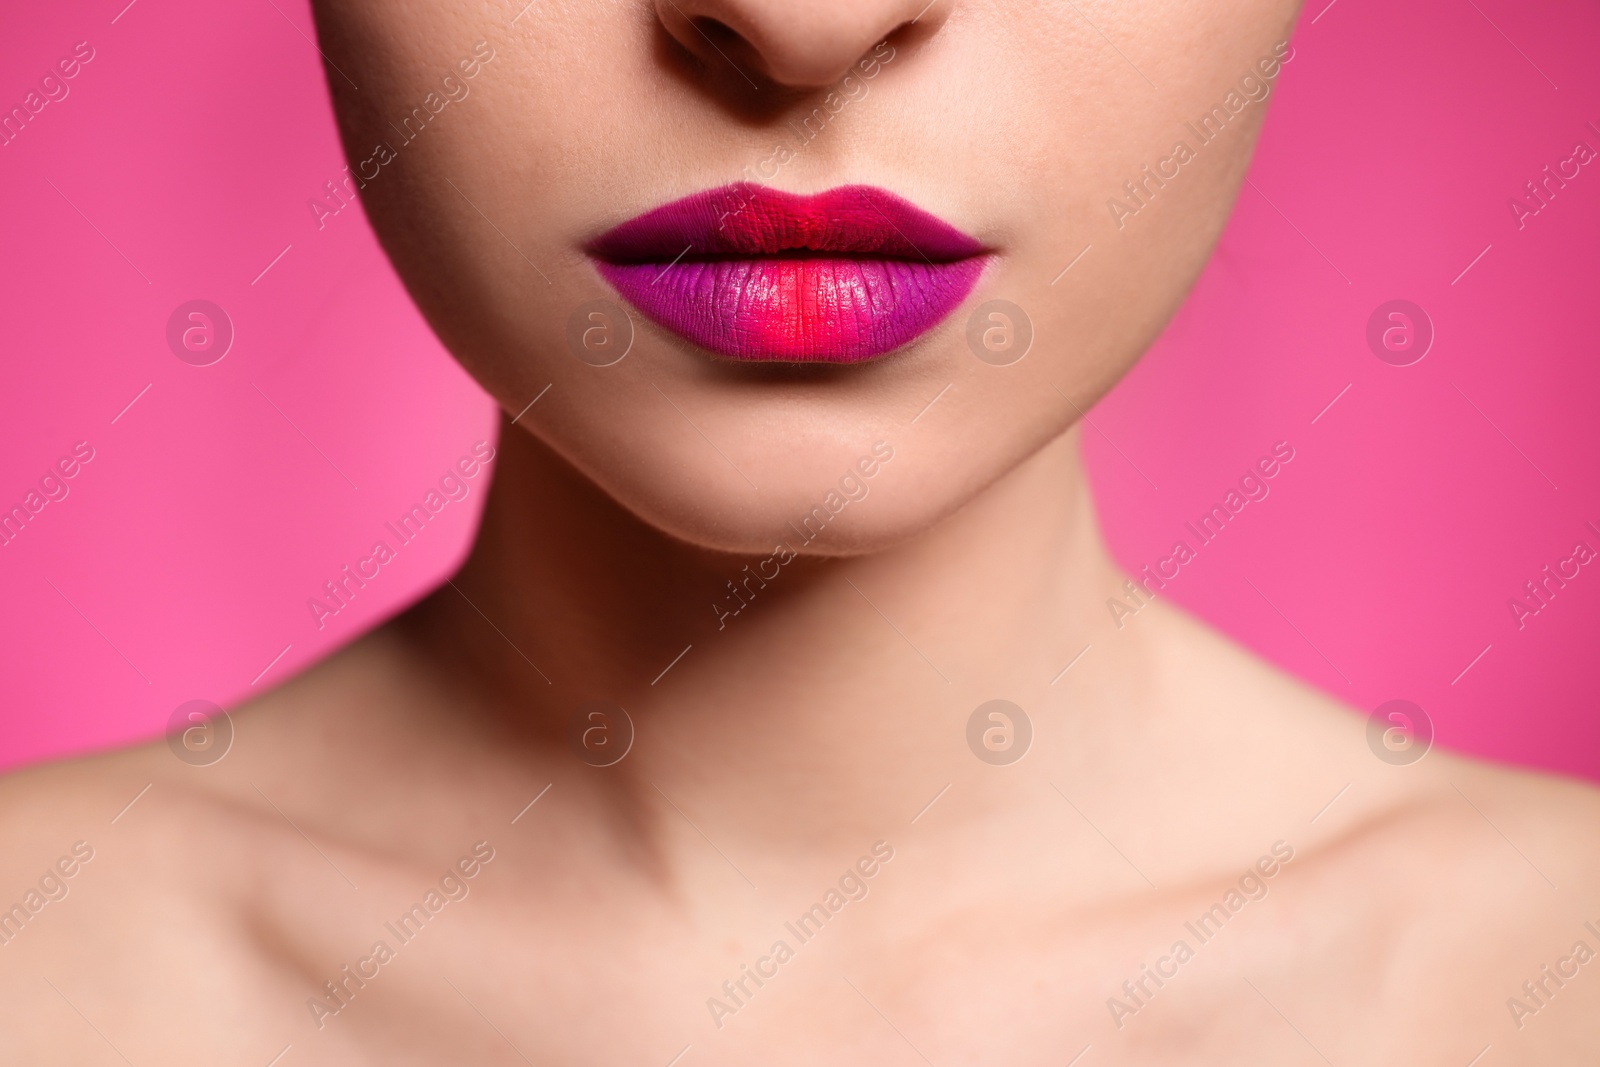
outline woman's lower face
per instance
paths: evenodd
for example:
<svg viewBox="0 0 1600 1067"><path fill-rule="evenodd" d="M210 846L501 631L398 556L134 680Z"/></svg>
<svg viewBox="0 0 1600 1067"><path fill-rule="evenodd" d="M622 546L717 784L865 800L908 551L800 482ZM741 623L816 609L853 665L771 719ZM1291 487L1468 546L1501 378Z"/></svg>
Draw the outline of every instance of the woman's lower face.
<svg viewBox="0 0 1600 1067"><path fill-rule="evenodd" d="M324 0L315 9L352 174L373 224L432 327L511 415L550 388L536 418L522 424L633 512L683 540L721 550L762 551L877 440L899 447L897 479L819 552L864 552L928 528L1061 433L1129 368L1174 310L1220 233L1283 64L1295 4L1263 0L1221 8L1156 0L1119 5L721 0L495 6L469 12L454 4ZM934 397L961 434L929 434L918 416Z"/></svg>

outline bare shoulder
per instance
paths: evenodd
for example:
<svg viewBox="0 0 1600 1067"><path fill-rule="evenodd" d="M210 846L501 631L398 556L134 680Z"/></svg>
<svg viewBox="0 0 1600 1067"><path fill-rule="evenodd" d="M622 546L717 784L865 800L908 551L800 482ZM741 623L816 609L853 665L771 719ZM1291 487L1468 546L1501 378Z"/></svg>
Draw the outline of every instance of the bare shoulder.
<svg viewBox="0 0 1600 1067"><path fill-rule="evenodd" d="M0 891L75 843L98 854L108 846L136 853L141 860L127 869L151 872L169 851L187 853L202 839L210 849L226 851L231 840L249 840L257 831L288 829L339 790L385 742L377 718L403 736L408 696L416 689L415 678L399 677L405 656L390 636L380 630L348 646L281 686L210 721L199 720L187 731L117 750L26 768L0 777ZM325 820L317 827L332 834L335 820Z"/></svg>
<svg viewBox="0 0 1600 1067"><path fill-rule="evenodd" d="M1178 739L1187 750L1207 750L1216 769L1190 796L1233 798L1229 809L1264 842L1279 833L1296 848L1280 900L1284 922L1263 954L1283 964L1283 990L1299 987L1307 1005L1327 997L1336 983L1356 1001L1346 1007L1374 1020L1373 1034L1422 1035L1423 1043L1404 1047L1406 1062L1436 1062L1438 1033L1462 1033L1463 1064L1489 1044L1510 1054L1496 1062L1564 1064L1589 1060L1600 1043L1600 789L1584 780L1497 764L1374 727L1368 708L1352 706L1293 678L1176 610L1162 620L1178 632L1166 670L1181 698L1198 707L1199 734ZM1345 1057L1370 1058L1371 1047L1350 1046Z"/></svg>
<svg viewBox="0 0 1600 1067"><path fill-rule="evenodd" d="M1307 808L1308 839L1342 836L1343 828L1363 827L1370 833L1425 824L1442 834L1441 822L1474 827L1473 837L1498 846L1530 876L1549 886L1534 867L1549 866L1552 880L1594 888L1600 877L1600 789L1593 783L1553 773L1509 766L1451 751L1435 742L1431 720L1424 731L1401 715L1383 717L1293 677L1180 610L1164 606L1159 619L1166 632L1158 674L1166 702L1185 705L1198 730L1220 739L1212 764L1219 775L1262 785L1277 800L1303 782ZM1182 736L1182 744L1193 747L1198 739ZM1413 709L1419 718L1427 718L1426 709Z"/></svg>
<svg viewBox="0 0 1600 1067"><path fill-rule="evenodd" d="M164 1016L166 998L191 992L205 981L226 985L234 980L229 954L220 948L228 938L227 894L216 891L226 880L212 863L196 863L195 839L243 841L249 834L214 831L232 821L197 795L166 764L182 767L170 753L147 746L29 769L0 778L0 956L0 996L14 1016L0 1031L0 1061L41 1062L62 1057L76 1063L110 1053L96 1031L117 1035L111 1047L130 1056L143 1019ZM202 956L216 962L207 974L198 972L193 964ZM142 961L144 980L134 980L135 961ZM140 1044L146 1055L172 1051Z"/></svg>
<svg viewBox="0 0 1600 1067"><path fill-rule="evenodd" d="M1360 899L1351 938L1381 963L1374 969L1386 987L1414 989L1404 1009L1395 1000L1383 1005L1388 1013L1423 1024L1422 1031L1472 1033L1468 1057L1490 1047L1511 1055L1500 1061L1550 1065L1583 1062L1600 1044L1600 793L1591 784L1434 751L1418 767L1405 791L1327 851L1321 876L1324 900Z"/></svg>
<svg viewBox="0 0 1600 1067"><path fill-rule="evenodd" d="M1440 770L1450 775L1451 789L1485 822L1491 823L1508 845L1515 840L1525 841L1530 852L1525 865L1535 867L1535 854L1548 868L1551 881L1567 880L1574 888L1591 892L1600 887L1600 789L1593 783L1554 774L1517 769L1455 756L1442 758Z"/></svg>
<svg viewBox="0 0 1600 1067"><path fill-rule="evenodd" d="M20 769L0 776L0 877L14 875L16 863L32 864L31 852L53 850L64 836L94 841L181 829L183 821L206 809L235 814L246 807L252 777L270 772L264 756L273 754L282 734L299 728L299 722L309 718L335 719L356 693L367 662L374 658L373 641L364 641L345 649L275 689L211 722L199 720L185 733L109 751ZM152 819L144 814L159 807L163 817Z"/></svg>
<svg viewBox="0 0 1600 1067"><path fill-rule="evenodd" d="M212 1062L230 1049L249 1048L265 1062L284 1045L280 1034L298 1006L298 958L339 926L343 874L355 874L351 854L381 870L387 857L347 840L326 799L339 788L339 776L322 772L339 749L337 739L309 747L296 741L308 727L359 700L362 648L335 657L228 717L226 749L212 753L163 738L121 750L33 767L0 777L0 1001L7 1006L0 1032L0 1062L94 1062L116 1051L134 1062ZM323 755L300 758L313 747Z"/></svg>

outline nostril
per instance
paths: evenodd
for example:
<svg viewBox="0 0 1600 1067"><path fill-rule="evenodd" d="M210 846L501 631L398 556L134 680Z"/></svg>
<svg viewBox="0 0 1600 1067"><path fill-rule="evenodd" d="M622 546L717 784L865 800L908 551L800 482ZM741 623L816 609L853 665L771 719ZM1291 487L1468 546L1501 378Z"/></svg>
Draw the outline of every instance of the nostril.
<svg viewBox="0 0 1600 1067"><path fill-rule="evenodd" d="M913 45L930 36L938 30L937 23L919 23L920 16L900 23L884 34L882 41L892 47L905 47Z"/></svg>
<svg viewBox="0 0 1600 1067"><path fill-rule="evenodd" d="M760 58L743 34L721 19L701 14L690 15L675 3L672 6L677 17L675 27L668 30L670 35L682 49L706 69L712 71L729 66L753 85L747 70L756 71L761 67Z"/></svg>
<svg viewBox="0 0 1600 1067"><path fill-rule="evenodd" d="M697 16L690 19L691 26L708 42L718 47L733 47L743 42L741 35L725 23L715 18L707 16Z"/></svg>
<svg viewBox="0 0 1600 1067"><path fill-rule="evenodd" d="M685 69L702 77L727 101L739 100L742 107L751 102L744 90L775 89L776 93L757 93L763 102L780 95L812 92L830 87L880 44L892 48L921 42L937 33L953 3L930 3L926 0L652 0L659 27L676 46L668 53L689 64Z"/></svg>

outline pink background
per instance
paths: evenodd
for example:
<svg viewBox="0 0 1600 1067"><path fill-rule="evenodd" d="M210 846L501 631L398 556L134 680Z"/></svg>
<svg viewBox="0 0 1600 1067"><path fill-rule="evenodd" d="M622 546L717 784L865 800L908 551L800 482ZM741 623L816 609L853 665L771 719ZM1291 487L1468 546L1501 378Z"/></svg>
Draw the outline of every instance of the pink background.
<svg viewBox="0 0 1600 1067"><path fill-rule="evenodd" d="M1600 420L1595 414L1600 165L1587 166L1520 232L1506 201L1581 139L1600 149L1600 12L1581 2L1311 0L1250 177L1221 247L1185 308L1140 368L1093 412L1087 448L1108 535L1125 566L1154 562L1276 440L1290 441L1297 458L1169 588L1170 595L1262 654L1360 708L1403 697L1429 710L1442 745L1505 760L1600 778L1599 565L1589 566L1519 632L1506 601L1581 538L1599 550ZM493 426L492 406L439 348L393 276L357 209L317 226L305 202L342 168L305 0L220 5L186 0L94 0L11 11L0 49L0 106L9 109L80 39L97 55L0 155L5 354L0 373L0 506L10 507L80 439L96 456L0 555L0 767L152 737L185 700L237 703L323 656L438 583L464 553L483 479L319 633L304 603ZM220 303L237 329L231 352L209 368L180 363L164 342L168 314L194 297ZM1437 330L1431 352L1409 368L1380 363L1364 342L1368 315L1394 297L1421 304Z"/></svg>

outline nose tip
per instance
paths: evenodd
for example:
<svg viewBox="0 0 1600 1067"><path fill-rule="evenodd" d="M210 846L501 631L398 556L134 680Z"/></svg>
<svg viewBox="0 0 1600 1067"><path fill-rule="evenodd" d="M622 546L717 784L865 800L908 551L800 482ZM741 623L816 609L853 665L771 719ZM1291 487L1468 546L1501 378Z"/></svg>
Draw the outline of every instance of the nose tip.
<svg viewBox="0 0 1600 1067"><path fill-rule="evenodd" d="M752 75L784 87L805 90L825 87L839 81L874 45L914 22L926 32L944 19L950 0L929 5L926 0L654 0L658 20L677 42L707 65L730 64L754 82Z"/></svg>

